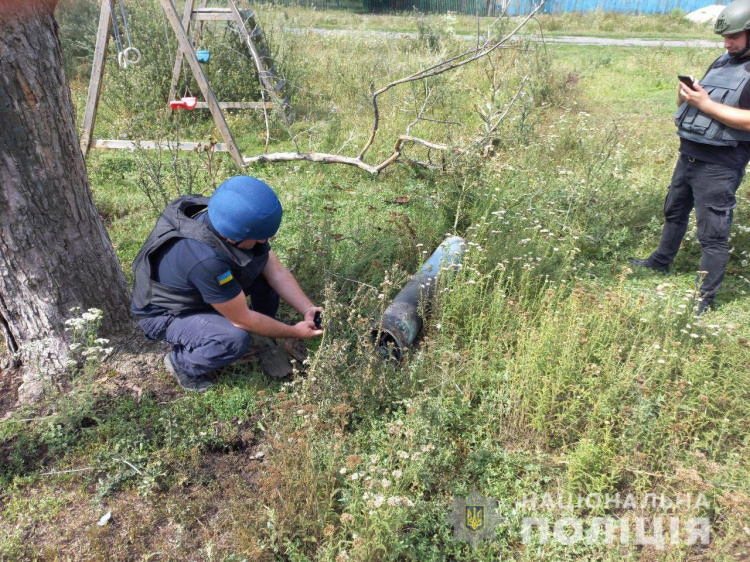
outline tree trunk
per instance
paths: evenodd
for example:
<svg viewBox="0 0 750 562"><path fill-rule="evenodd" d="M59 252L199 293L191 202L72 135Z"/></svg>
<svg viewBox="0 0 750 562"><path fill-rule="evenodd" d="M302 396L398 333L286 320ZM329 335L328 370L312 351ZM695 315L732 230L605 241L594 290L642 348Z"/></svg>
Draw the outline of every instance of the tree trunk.
<svg viewBox="0 0 750 562"><path fill-rule="evenodd" d="M109 334L131 327L128 311L129 292L115 252L94 205L74 121L74 110L64 71L61 51L53 12L57 0L0 0L0 329L8 352L14 354L22 372L21 397L27 400L38 398L42 392L42 380L47 376L55 377L65 369L69 349L64 325L72 307L97 308L105 311L101 329Z"/></svg>

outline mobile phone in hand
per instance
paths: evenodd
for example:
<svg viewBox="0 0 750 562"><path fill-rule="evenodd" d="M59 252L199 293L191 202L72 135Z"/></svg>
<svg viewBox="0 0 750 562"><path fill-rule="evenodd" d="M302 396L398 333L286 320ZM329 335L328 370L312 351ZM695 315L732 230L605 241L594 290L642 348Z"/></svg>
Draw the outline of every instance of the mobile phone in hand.
<svg viewBox="0 0 750 562"><path fill-rule="evenodd" d="M316 311L314 315L314 319L313 320L315 327L318 331L322 329L322 319L320 311Z"/></svg>
<svg viewBox="0 0 750 562"><path fill-rule="evenodd" d="M696 90L693 84L693 79L691 76L683 75L678 75L678 80L684 84L689 88L692 90Z"/></svg>

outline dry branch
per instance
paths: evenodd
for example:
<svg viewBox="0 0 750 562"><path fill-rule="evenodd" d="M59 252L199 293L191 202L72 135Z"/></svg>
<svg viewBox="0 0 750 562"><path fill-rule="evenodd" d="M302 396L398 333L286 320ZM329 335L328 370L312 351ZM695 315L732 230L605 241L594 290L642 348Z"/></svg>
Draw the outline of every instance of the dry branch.
<svg viewBox="0 0 750 562"><path fill-rule="evenodd" d="M374 115L373 125L370 137L357 158L362 159L373 143L377 134L379 123L379 111L377 101L377 97L398 85L428 78L459 68L486 56L500 48L524 26L537 12L545 2L541 2L514 30L495 43L489 45L489 38L480 49L468 51L437 63L430 67L416 72L411 75L392 82L374 92L372 96L372 100Z"/></svg>
<svg viewBox="0 0 750 562"><path fill-rule="evenodd" d="M421 120L438 121L423 117L431 93L428 89L424 102L415 119L407 126L406 133L399 136L396 140L393 153L379 164L369 164L364 161L364 157L374 142L378 132L380 121L380 112L377 97L399 85L427 79L459 68L481 59L502 48L509 48L504 45L539 12L544 4L542 0L513 30L494 43L491 43L489 29L487 40L480 46L478 42L476 48L442 60L429 67L420 70L410 75L391 82L372 92L373 122L369 138L356 157L349 157L338 154L311 152L287 152L267 153L243 158L245 164L303 161L353 166L373 174L377 174L390 165L399 161L405 146L409 143L418 144L434 150L449 151L448 145L416 137L410 134L412 127ZM490 128L490 133L495 130L517 100L526 80L525 79L498 121ZM428 164L414 161L409 159L408 162L422 166L433 167ZM505 11L488 27L490 28L501 18L505 16ZM463 155L466 150L459 150ZM344 146L350 142L351 136Z"/></svg>

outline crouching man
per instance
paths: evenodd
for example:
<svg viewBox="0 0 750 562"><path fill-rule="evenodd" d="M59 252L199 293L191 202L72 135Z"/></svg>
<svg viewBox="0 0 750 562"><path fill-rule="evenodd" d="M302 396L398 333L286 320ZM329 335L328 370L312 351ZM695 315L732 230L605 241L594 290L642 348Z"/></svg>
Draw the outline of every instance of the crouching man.
<svg viewBox="0 0 750 562"><path fill-rule="evenodd" d="M271 249L267 240L276 234L282 220L282 206L274 191L264 182L248 176L236 176L222 183L210 198L192 195L180 197L166 207L133 263L134 277L132 309L147 338L172 343L174 349L164 357L165 366L183 389L202 392L213 384L206 374L241 359L249 351L252 333L269 345L273 345L268 338L288 338L309 339L323 334L315 327L314 314L322 309L314 305ZM303 320L291 326L275 319L281 297L304 316Z"/></svg>

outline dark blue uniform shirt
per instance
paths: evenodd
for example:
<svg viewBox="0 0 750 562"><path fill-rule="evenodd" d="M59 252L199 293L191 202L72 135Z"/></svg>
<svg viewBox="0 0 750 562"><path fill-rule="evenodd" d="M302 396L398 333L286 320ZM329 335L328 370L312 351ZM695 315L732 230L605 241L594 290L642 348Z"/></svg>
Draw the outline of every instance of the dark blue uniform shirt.
<svg viewBox="0 0 750 562"><path fill-rule="evenodd" d="M154 280L179 290L190 291L198 290L206 304L217 304L226 302L236 297L243 289L247 295L250 287L242 287L235 277L230 260L205 243L190 239L177 239L165 245L153 258L153 270ZM168 313L166 309L152 305L140 308L133 303L130 310L137 316L153 315ZM259 254L270 251L270 246L267 241L264 245L258 244L248 252ZM203 212L194 219L207 224L213 230L207 213Z"/></svg>

